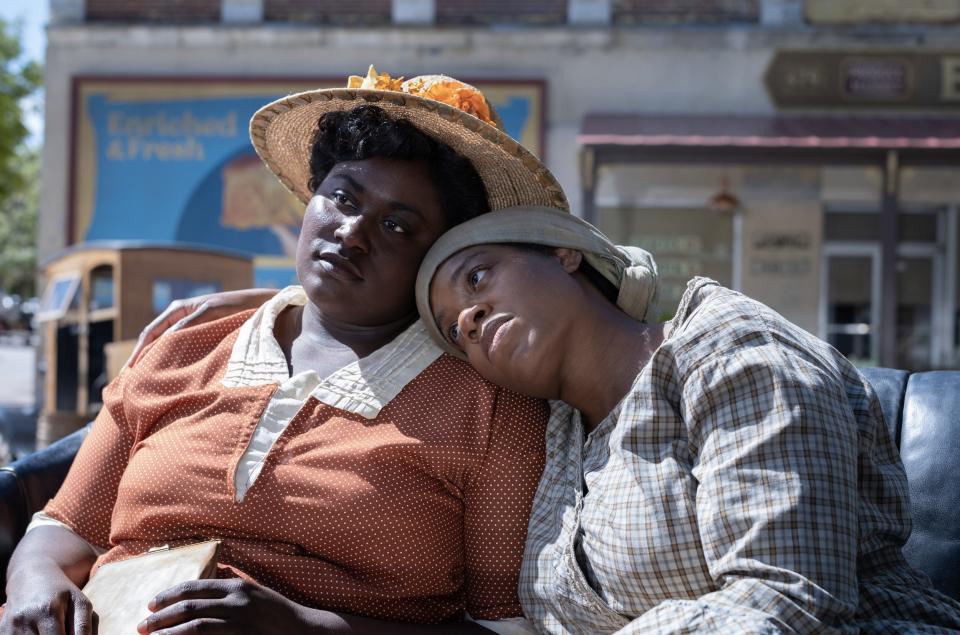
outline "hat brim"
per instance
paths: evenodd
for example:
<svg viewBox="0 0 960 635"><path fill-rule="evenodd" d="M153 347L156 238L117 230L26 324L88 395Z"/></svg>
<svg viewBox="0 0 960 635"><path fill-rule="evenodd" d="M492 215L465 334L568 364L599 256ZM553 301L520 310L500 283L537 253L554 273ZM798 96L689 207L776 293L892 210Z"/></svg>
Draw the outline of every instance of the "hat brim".
<svg viewBox="0 0 960 635"><path fill-rule="evenodd" d="M270 103L256 112L250 121L250 135L256 152L281 182L306 205L314 194L309 190L311 142L318 120L324 113L349 110L364 104L377 105L393 117L405 119L427 135L449 146L472 163L485 185L491 210L524 205L543 205L569 212L569 205L560 185L543 163L510 136L474 116L438 101L394 91L355 89L322 89L295 94Z"/></svg>

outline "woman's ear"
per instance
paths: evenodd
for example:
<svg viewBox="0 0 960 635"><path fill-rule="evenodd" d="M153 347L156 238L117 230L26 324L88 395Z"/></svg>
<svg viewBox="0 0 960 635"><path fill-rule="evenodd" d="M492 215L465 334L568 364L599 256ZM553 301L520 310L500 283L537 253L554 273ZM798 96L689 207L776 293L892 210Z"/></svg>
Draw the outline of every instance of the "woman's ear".
<svg viewBox="0 0 960 635"><path fill-rule="evenodd" d="M564 269L568 273L572 273L578 270L583 258L582 252L567 248L557 248L555 251L556 256Z"/></svg>

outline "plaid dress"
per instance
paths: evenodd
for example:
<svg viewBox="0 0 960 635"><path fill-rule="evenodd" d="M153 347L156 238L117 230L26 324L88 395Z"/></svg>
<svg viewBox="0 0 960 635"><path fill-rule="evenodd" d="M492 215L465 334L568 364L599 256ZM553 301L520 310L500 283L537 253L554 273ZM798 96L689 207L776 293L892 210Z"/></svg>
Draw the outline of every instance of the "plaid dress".
<svg viewBox="0 0 960 635"><path fill-rule="evenodd" d="M544 633L858 633L949 632L960 627L960 604L933 590L926 578L905 563L900 550L910 531L906 476L873 390L851 364L835 350L761 304L704 278L691 281L662 343L620 404L587 436L576 411L563 403L553 403L547 438L547 465L535 497L519 590L526 615Z"/></svg>

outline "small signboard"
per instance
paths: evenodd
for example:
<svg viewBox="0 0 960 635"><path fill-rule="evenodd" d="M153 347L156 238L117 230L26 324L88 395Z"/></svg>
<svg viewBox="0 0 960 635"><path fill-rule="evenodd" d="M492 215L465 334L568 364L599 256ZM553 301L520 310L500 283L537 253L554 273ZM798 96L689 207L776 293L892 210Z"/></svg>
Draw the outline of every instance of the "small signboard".
<svg viewBox="0 0 960 635"><path fill-rule="evenodd" d="M803 51L780 51L774 57L765 75L765 84L773 102L780 107L861 107L929 109L960 109L960 52L950 53Z"/></svg>
<svg viewBox="0 0 960 635"><path fill-rule="evenodd" d="M912 89L912 67L907 61L895 58L874 58L854 57L842 61L840 72L843 98L851 101L866 100L901 101L909 97Z"/></svg>

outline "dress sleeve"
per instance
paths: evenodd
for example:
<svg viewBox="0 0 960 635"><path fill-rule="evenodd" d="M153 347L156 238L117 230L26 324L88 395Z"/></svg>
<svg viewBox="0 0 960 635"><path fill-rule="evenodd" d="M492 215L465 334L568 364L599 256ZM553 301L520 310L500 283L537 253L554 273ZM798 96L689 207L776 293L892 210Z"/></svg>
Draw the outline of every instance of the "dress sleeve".
<svg viewBox="0 0 960 635"><path fill-rule="evenodd" d="M858 601L857 571L858 423L847 401L844 382L800 353L776 341L770 333L755 333L750 341L739 341L734 348L709 359L693 372L683 387L681 410L688 430L693 474L698 484L695 500L696 516L705 562L718 590L694 599L663 602L626 626L620 633L748 632L753 633L837 633L831 626L847 622L854 617Z"/></svg>
<svg viewBox="0 0 960 635"><path fill-rule="evenodd" d="M124 385L132 371L126 369L103 390L103 405L69 470L66 480L54 498L49 501L44 510L47 516L66 525L87 542L101 549L109 548L110 523L117 497L118 488L133 445L133 435L128 427L124 412Z"/></svg>
<svg viewBox="0 0 960 635"><path fill-rule="evenodd" d="M483 463L465 485L464 536L466 571L466 610L475 620L493 620L522 616L517 589L531 505L544 466L545 432L548 410L544 402L498 389L495 403L488 447Z"/></svg>

